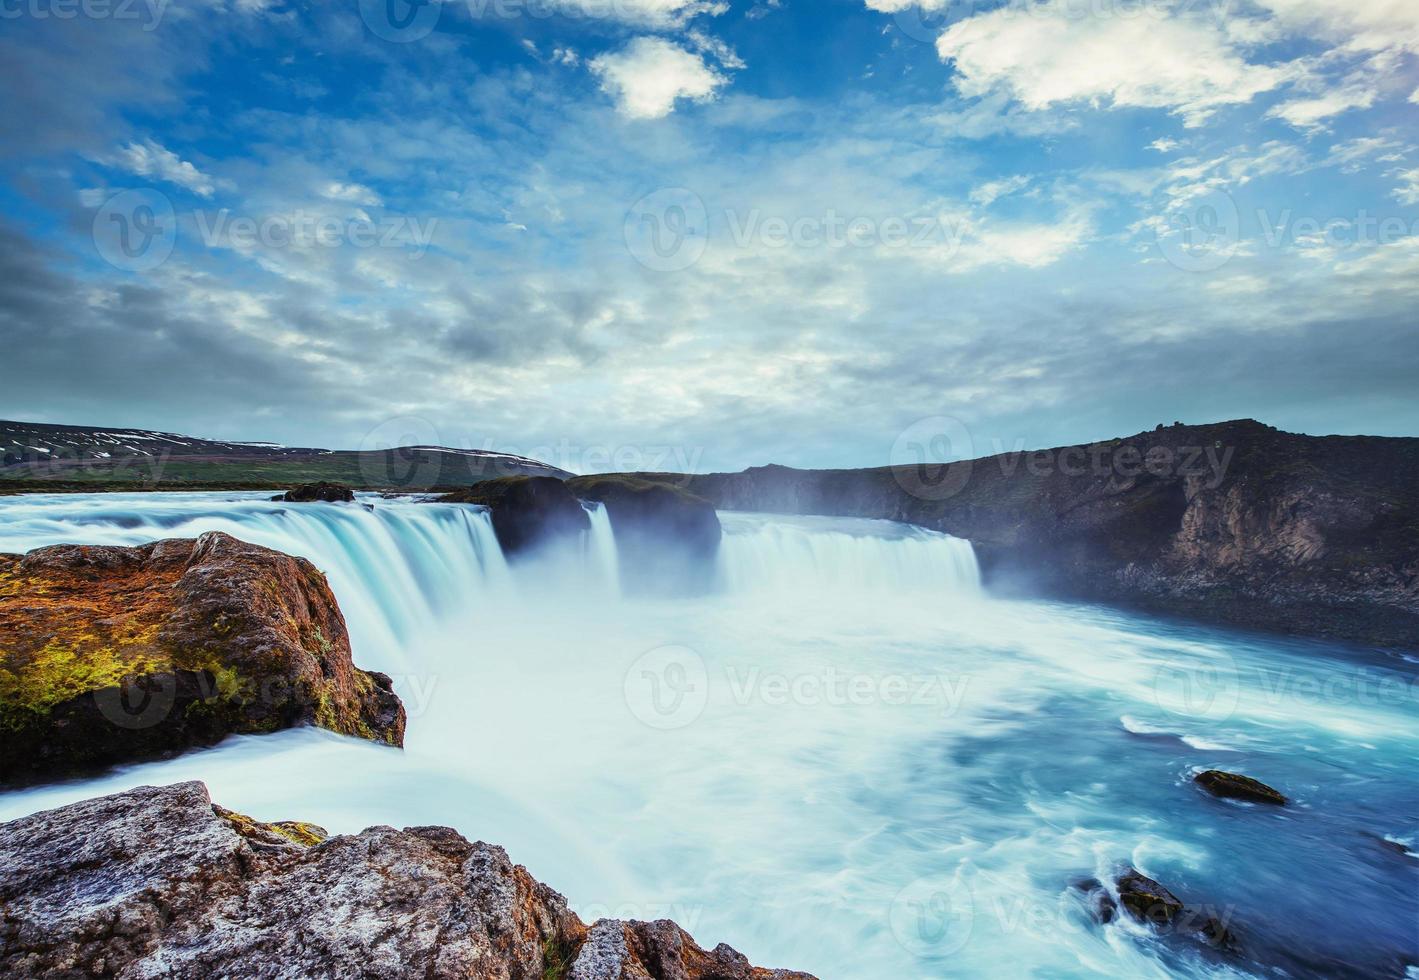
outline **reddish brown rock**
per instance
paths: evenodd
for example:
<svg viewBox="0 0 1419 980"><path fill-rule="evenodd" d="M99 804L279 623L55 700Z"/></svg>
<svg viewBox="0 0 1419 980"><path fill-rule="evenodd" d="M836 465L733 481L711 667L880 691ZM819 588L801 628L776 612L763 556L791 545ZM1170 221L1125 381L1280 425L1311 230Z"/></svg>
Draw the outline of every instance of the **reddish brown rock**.
<svg viewBox="0 0 1419 980"><path fill-rule="evenodd" d="M215 742L231 733L258 733L309 724L400 746L406 717L387 677L354 668L346 625L323 574L308 562L211 532L199 538L161 541L138 547L55 546L0 559L0 782L54 778L114 763L162 755Z"/></svg>

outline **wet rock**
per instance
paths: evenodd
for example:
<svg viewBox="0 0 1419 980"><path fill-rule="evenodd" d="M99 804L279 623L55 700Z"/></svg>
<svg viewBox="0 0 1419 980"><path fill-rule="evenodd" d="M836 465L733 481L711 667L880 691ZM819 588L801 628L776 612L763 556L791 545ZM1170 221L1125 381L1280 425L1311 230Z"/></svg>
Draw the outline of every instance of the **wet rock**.
<svg viewBox="0 0 1419 980"><path fill-rule="evenodd" d="M1188 906L1162 884L1130 868L1117 879L1116 885L1120 903L1136 921L1149 924L1159 930L1202 942L1222 952L1237 953L1241 950L1240 939L1227 926L1223 919L1211 914L1209 909Z"/></svg>
<svg viewBox="0 0 1419 980"><path fill-rule="evenodd" d="M1287 804L1287 798L1278 791L1263 783L1244 775L1215 770L1209 770L1194 776L1194 781L1213 795L1218 797L1244 800L1251 802L1283 806Z"/></svg>
<svg viewBox="0 0 1419 980"><path fill-rule="evenodd" d="M491 509L494 529L505 554L511 559L590 529L590 522L584 508L562 480L550 477L515 476L484 481L468 489L441 496L439 502L483 505Z"/></svg>
<svg viewBox="0 0 1419 980"><path fill-rule="evenodd" d="M288 502L354 502L356 498L352 489L342 484L321 481L296 487L273 499Z"/></svg>
<svg viewBox="0 0 1419 980"><path fill-rule="evenodd" d="M723 530L713 503L675 485L621 476L587 476L568 480L567 487L579 497L605 505L616 539L622 585L630 591L642 593L679 594L704 592L711 585Z"/></svg>
<svg viewBox="0 0 1419 980"><path fill-rule="evenodd" d="M143 788L0 823L0 977L111 975L176 978L241 977L415 977L490 980L813 980L804 974L756 969L726 945L706 953L674 924L603 921L588 930L557 892L538 882L493 844L471 843L449 828L371 828L357 835L325 838L316 828L293 834L289 824L264 824L213 806L201 782Z"/></svg>
<svg viewBox="0 0 1419 980"><path fill-rule="evenodd" d="M1090 877L1076 881L1071 886L1082 893L1087 907L1091 915L1097 921L1104 924L1114 921L1117 911L1117 903L1099 879Z"/></svg>
<svg viewBox="0 0 1419 980"><path fill-rule="evenodd" d="M172 754L191 747L212 744L232 733L262 733L307 724L396 745L402 744L406 716L387 676L355 668L345 622L323 574L308 562L214 532L195 539L165 540L138 547L57 546L0 558L0 783L54 779L116 763Z"/></svg>

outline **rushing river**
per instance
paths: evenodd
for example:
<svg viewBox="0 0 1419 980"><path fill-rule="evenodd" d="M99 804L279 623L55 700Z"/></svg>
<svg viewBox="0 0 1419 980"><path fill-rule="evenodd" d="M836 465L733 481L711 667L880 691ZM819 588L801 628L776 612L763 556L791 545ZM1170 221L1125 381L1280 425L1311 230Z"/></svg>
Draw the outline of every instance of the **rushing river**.
<svg viewBox="0 0 1419 980"><path fill-rule="evenodd" d="M994 600L983 593L968 543L887 522L726 514L719 589L708 598L644 600L620 596L613 536L603 511L579 548L510 569L483 513L473 508L366 498L374 506L282 505L252 494L111 494L0 497L0 552L58 543L128 544L217 530L311 559L327 573L350 625L357 664L393 674L411 717L404 752L311 729L227 740L216 748L87 780L0 795L0 820L144 783L203 779L217 802L267 820L302 818L345 833L373 824L450 824L471 838L498 842L586 917L675 918L707 946L725 940L757 962L851 980L948 977L1419 977L1419 690L1415 662L1374 652L1232 633L1072 604ZM1122 920L1095 924L1072 881L1109 876L1131 864L1229 923L1248 955L1230 958ZM1284 810L1213 800L1190 782L1205 767L1249 773L1294 798Z"/></svg>

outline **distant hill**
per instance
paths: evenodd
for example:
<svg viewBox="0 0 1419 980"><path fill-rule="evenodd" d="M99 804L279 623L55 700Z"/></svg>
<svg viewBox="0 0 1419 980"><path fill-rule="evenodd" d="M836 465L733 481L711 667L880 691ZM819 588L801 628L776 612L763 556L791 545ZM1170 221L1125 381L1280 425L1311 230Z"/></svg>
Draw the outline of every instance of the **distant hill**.
<svg viewBox="0 0 1419 980"><path fill-rule="evenodd" d="M0 420L0 487L19 484L152 487L249 486L273 487L324 480L372 490L417 490L458 487L496 477L526 474L567 478L573 474L533 459L504 453L433 446L413 446L371 451L351 451L290 447L273 443L218 441L159 431Z"/></svg>

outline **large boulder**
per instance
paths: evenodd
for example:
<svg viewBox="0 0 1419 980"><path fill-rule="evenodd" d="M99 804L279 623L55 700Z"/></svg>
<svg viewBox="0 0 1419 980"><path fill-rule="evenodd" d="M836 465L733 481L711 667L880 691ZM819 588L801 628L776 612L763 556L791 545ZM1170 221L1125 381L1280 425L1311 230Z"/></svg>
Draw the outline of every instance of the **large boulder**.
<svg viewBox="0 0 1419 980"><path fill-rule="evenodd" d="M273 499L286 502L352 502L356 499L352 488L342 484L322 481L315 483L305 484L292 489Z"/></svg>
<svg viewBox="0 0 1419 980"><path fill-rule="evenodd" d="M259 733L308 724L401 746L406 716L387 676L354 668L345 621L322 573L309 562L215 532L193 539L165 540L137 547L56 546L0 558L0 783L48 779L214 743L231 733Z"/></svg>
<svg viewBox="0 0 1419 980"><path fill-rule="evenodd" d="M494 529L504 552L511 559L589 530L590 522L585 509L562 481L552 477L513 476L480 482L470 488L441 496L438 502L484 505L491 510Z"/></svg>
<svg viewBox="0 0 1419 980"><path fill-rule="evenodd" d="M1237 799L1251 802L1282 806L1286 805L1288 801L1283 794L1271 787L1248 776L1217 770L1207 770L1195 776L1193 781L1216 797Z"/></svg>
<svg viewBox="0 0 1419 980"><path fill-rule="evenodd" d="M723 530L714 506L708 500L670 484L617 475L577 477L566 482L571 492L583 499L598 502L606 508L616 540L622 585L630 591L671 594L702 592L712 583Z"/></svg>
<svg viewBox="0 0 1419 980"><path fill-rule="evenodd" d="M706 952L674 924L603 921L588 930L557 892L535 880L496 846L468 841L451 829L374 827L354 836L329 837L311 824L263 823L213 806L201 782L144 788L0 823L0 976L248 977L417 977L489 980L813 980L805 974L756 969L726 945Z"/></svg>

